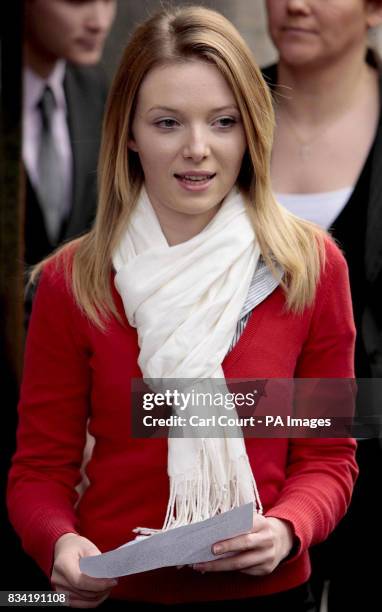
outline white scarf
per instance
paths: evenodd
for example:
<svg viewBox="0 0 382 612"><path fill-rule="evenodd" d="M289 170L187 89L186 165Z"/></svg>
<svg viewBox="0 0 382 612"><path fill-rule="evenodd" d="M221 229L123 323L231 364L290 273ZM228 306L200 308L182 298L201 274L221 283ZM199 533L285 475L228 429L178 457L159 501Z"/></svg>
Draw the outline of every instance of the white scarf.
<svg viewBox="0 0 382 612"><path fill-rule="evenodd" d="M260 254L259 249L243 198L235 187L226 198L217 214L203 231L186 242L170 247L162 231L157 217L143 188L135 208L132 212L127 230L113 257L113 264L116 271L115 284L121 296L129 324L137 328L140 351L138 363L145 379L224 379L224 373L221 365L230 345ZM195 438L187 437L168 439L168 473L170 481L170 495L163 530L199 521L252 501L258 512L263 512L253 474L249 462L241 430L237 437L226 437L222 427L222 437ZM234 409L229 416L237 415Z"/></svg>

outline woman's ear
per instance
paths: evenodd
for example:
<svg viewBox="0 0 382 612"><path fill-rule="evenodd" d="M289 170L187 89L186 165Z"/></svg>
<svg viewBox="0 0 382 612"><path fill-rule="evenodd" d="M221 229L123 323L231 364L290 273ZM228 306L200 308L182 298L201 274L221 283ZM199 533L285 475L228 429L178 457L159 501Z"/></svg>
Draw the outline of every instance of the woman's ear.
<svg viewBox="0 0 382 612"><path fill-rule="evenodd" d="M127 141L128 148L131 150L135 152L138 152L138 148L136 143L133 137Z"/></svg>
<svg viewBox="0 0 382 612"><path fill-rule="evenodd" d="M382 24L382 0L367 0L366 5L367 3L366 11L367 9L367 25L371 28L376 27Z"/></svg>

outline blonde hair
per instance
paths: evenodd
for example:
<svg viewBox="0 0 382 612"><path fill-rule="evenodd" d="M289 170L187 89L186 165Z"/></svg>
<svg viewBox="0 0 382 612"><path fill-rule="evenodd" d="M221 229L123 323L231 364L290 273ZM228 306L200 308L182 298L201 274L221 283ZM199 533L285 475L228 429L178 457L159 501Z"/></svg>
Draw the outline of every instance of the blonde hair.
<svg viewBox="0 0 382 612"><path fill-rule="evenodd" d="M287 307L296 312L302 311L313 299L322 261L324 233L308 222L298 219L279 206L272 194L270 176L270 163L274 126L274 116L271 95L251 52L233 25L219 13L198 5L162 10L138 27L135 31L125 51L110 91L105 115L99 165L99 202L95 225L89 233L76 241L73 265L70 269L70 282L76 301L91 321L102 328L107 317L112 313L119 318L111 290L112 255L128 222L129 215L137 200L144 178L138 155L130 150L128 145L138 92L144 76L156 66L169 63L200 60L214 64L229 84L236 98L240 111L248 145L238 179L238 185L248 205L248 209L263 256L272 270L276 261L285 271L283 282Z"/></svg>

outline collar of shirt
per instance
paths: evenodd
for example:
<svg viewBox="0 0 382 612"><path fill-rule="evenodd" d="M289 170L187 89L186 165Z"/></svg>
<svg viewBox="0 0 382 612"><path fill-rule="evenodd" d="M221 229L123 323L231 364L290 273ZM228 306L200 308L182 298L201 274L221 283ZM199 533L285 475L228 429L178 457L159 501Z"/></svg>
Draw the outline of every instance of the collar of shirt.
<svg viewBox="0 0 382 612"><path fill-rule="evenodd" d="M251 282L247 296L239 316L239 320L248 315L252 310L272 293L280 283L283 275L283 269L279 265L275 263L275 269L277 272L277 276L274 275L261 256L260 257L256 269Z"/></svg>
<svg viewBox="0 0 382 612"><path fill-rule="evenodd" d="M65 74L66 64L64 60L59 60L48 78L43 79L28 67L25 68L23 75L23 100L24 112L32 111L36 109L38 103L41 98L45 86L49 85L51 88L55 97L57 108L66 111L66 103L63 83Z"/></svg>

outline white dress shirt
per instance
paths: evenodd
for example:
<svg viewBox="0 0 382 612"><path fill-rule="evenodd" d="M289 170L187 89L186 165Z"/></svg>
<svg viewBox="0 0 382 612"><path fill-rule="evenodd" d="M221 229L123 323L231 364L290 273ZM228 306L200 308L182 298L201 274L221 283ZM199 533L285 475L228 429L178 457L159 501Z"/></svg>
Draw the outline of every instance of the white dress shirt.
<svg viewBox="0 0 382 612"><path fill-rule="evenodd" d="M23 161L30 180L36 191L39 183L38 168L38 159L41 136L41 116L38 104L46 86L49 85L54 95L56 103L52 121L52 131L60 163L63 179L64 190L62 195L63 199L63 207L66 218L71 210L73 173L72 166L72 152L67 117L67 108L63 85L65 70L65 61L59 61L47 79L43 79L27 67L23 71L23 114L22 127L23 131L22 146Z"/></svg>

